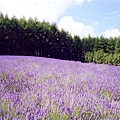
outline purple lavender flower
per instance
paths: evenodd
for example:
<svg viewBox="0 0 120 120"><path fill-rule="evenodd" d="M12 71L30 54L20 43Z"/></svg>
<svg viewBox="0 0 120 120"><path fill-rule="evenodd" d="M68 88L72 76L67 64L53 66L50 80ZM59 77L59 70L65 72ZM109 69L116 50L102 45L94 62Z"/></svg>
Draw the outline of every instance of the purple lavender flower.
<svg viewBox="0 0 120 120"><path fill-rule="evenodd" d="M66 109L68 114L71 114L72 112L71 108L69 107Z"/></svg>
<svg viewBox="0 0 120 120"><path fill-rule="evenodd" d="M101 65L99 64L85 63L53 59L48 58L17 56L0 56L0 119L5 119L5 117L17 120L18 119L26 119L30 120L37 119L44 119L49 120L49 113L53 113L51 117L54 118L59 116L65 119L85 119L83 120L92 119L105 119L109 118L115 120L120 119L119 113L120 107L119 103L120 87L120 66Z"/></svg>

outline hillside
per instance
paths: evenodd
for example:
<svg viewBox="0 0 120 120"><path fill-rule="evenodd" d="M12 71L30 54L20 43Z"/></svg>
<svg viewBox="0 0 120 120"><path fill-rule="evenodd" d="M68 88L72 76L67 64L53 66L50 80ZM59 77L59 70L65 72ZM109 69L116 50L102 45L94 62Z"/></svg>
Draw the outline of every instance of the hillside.
<svg viewBox="0 0 120 120"><path fill-rule="evenodd" d="M110 120L116 120L120 119L120 66L116 66L100 64L90 63L84 63L71 61L40 57L20 56L0 56L0 119L3 120L63 120L83 120L87 119L93 120L97 119Z"/></svg>

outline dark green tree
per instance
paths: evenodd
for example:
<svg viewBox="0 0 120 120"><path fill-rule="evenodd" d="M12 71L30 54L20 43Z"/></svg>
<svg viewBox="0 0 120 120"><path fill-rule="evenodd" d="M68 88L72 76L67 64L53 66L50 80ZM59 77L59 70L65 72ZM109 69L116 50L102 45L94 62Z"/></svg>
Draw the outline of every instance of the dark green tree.
<svg viewBox="0 0 120 120"><path fill-rule="evenodd" d="M74 60L78 60L81 61L82 59L82 42L79 36L75 35L73 38L73 46L74 44L73 48L73 52Z"/></svg>
<svg viewBox="0 0 120 120"><path fill-rule="evenodd" d="M120 52L120 37L116 38L116 39L115 43L116 41L115 46L115 53L119 54Z"/></svg>

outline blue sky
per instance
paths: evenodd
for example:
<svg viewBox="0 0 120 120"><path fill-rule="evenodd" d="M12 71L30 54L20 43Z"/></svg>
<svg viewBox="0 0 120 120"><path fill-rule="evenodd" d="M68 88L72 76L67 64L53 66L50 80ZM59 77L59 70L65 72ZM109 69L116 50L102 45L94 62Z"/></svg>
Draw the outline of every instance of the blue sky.
<svg viewBox="0 0 120 120"><path fill-rule="evenodd" d="M81 37L88 36L89 33L93 36L98 36L102 35L106 37L111 37L120 36L120 24L119 26L120 20L120 0L18 0L20 1L14 0L0 0L0 11L4 14L8 13L7 14L11 17L14 15L18 18L25 16L26 20L27 19L31 16L32 18L36 17L40 21L45 20L51 22L49 23L56 22L60 30L62 28L64 29L73 35L77 34Z"/></svg>

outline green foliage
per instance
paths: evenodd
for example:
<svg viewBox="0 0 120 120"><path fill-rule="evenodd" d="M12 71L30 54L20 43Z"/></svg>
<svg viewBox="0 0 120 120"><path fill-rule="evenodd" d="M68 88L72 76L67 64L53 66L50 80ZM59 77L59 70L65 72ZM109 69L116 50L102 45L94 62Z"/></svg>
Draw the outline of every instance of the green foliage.
<svg viewBox="0 0 120 120"><path fill-rule="evenodd" d="M85 56L85 61L90 62L98 63L105 64L116 65L114 66L120 65L120 53L116 54L117 53L109 53L111 54L103 52L103 50L99 50L97 51L93 52L95 53L91 52L87 52Z"/></svg>
<svg viewBox="0 0 120 120"><path fill-rule="evenodd" d="M56 24L54 23L50 24L49 22L41 21L43 22L38 21L36 17L35 19L30 18L26 21L25 17L18 19L15 16L10 19L8 15L4 15L0 12L0 55L24 55L35 56L48 57L62 59L68 60L72 60L84 62L92 62L106 64L116 65L120 65L120 37L110 38L105 38L102 36L98 38L99 37L91 37L89 34L88 37L80 38L80 37L76 35L72 37L67 31L63 30L59 30Z"/></svg>
<svg viewBox="0 0 120 120"><path fill-rule="evenodd" d="M61 116L60 115L60 114L56 112L57 113L52 113L52 111L49 115L50 120L69 120L69 115L65 114Z"/></svg>
<svg viewBox="0 0 120 120"><path fill-rule="evenodd" d="M120 53L120 38L118 38L117 40L116 38L115 48L115 52L116 54Z"/></svg>
<svg viewBox="0 0 120 120"><path fill-rule="evenodd" d="M87 52L85 56L85 61L89 62L93 62L93 56L94 56L93 52Z"/></svg>
<svg viewBox="0 0 120 120"><path fill-rule="evenodd" d="M77 35L73 37L73 44L72 53L75 61L76 60L80 60L81 62L82 58L82 42L79 36L78 37Z"/></svg>
<svg viewBox="0 0 120 120"><path fill-rule="evenodd" d="M9 120L10 117L14 117L15 115L14 110L10 103L8 102L3 104L4 101L0 101L0 105L1 111L0 112L0 116L5 115L6 118L7 119ZM7 115L8 114L9 114L9 118L6 117Z"/></svg>

